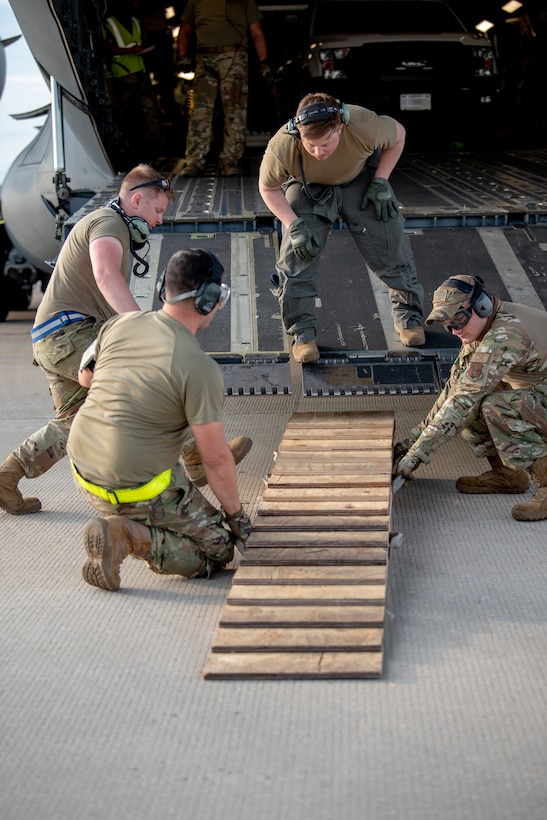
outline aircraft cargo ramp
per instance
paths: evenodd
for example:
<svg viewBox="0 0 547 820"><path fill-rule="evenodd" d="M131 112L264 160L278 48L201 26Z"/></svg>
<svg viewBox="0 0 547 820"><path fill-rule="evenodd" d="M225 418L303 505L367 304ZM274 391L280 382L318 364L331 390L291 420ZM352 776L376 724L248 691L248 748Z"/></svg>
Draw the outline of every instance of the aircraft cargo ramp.
<svg viewBox="0 0 547 820"><path fill-rule="evenodd" d="M317 309L320 362L300 368L296 384L289 373L289 341L284 333L271 283L279 242L278 227L257 192L258 156L244 160L244 177L218 178L213 163L201 178L180 177L181 161L166 161L162 171L170 177L177 200L169 207L162 227L155 230L151 239L151 271L162 270L172 253L182 246L203 247L215 252L224 266L233 293L228 308L200 338L201 345L219 361L224 373L227 394L276 394L302 390L307 396L428 393L438 391L454 358L459 342L436 325L426 331L426 346L415 350L402 346L392 324L388 294L381 282L365 267L344 224L335 223L319 268ZM443 278L462 272L481 275L487 288L502 298L541 307L547 305L547 150L525 152L508 151L494 155L460 154L405 154L391 177L413 248L428 310L433 292ZM156 304L153 276L136 283L143 307ZM117 189L117 179L109 191L98 194L66 223L67 230L79 216L107 200Z"/></svg>

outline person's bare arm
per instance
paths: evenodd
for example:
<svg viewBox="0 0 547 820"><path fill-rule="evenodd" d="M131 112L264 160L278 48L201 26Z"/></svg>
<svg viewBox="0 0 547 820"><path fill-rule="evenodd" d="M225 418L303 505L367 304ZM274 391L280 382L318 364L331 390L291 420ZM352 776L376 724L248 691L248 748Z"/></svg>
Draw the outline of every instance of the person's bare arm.
<svg viewBox="0 0 547 820"><path fill-rule="evenodd" d="M189 24L182 22L180 24L178 37L177 40L177 53L179 57L183 56L187 56L189 47L190 36L192 28Z"/></svg>
<svg viewBox="0 0 547 820"><path fill-rule="evenodd" d="M140 309L131 293L128 285L121 272L123 249L121 242L115 236L105 236L94 240L90 244L89 250L93 274L99 290L111 307L118 313L136 311Z"/></svg>
<svg viewBox="0 0 547 820"><path fill-rule="evenodd" d="M397 130L397 140L395 145L390 148L382 149L378 166L375 172L375 177L388 180L403 152L406 138L406 131L402 125L397 121L395 121Z"/></svg>
<svg viewBox="0 0 547 820"><path fill-rule="evenodd" d="M192 430L207 478L208 483L224 510L229 515L235 513L241 508L241 502L239 496L234 458L226 439L222 421L201 425L192 425Z"/></svg>
<svg viewBox="0 0 547 820"><path fill-rule="evenodd" d="M281 188L268 188L259 183L259 191L265 203L269 209L281 222L287 228L299 217L289 204Z"/></svg>
<svg viewBox="0 0 547 820"><path fill-rule="evenodd" d="M249 30L252 38L259 62L261 62L267 59L267 45L263 30L262 22L258 21L249 26Z"/></svg>
<svg viewBox="0 0 547 820"><path fill-rule="evenodd" d="M88 368L83 369L78 372L78 381L80 385L86 388L90 387L93 377L93 371Z"/></svg>

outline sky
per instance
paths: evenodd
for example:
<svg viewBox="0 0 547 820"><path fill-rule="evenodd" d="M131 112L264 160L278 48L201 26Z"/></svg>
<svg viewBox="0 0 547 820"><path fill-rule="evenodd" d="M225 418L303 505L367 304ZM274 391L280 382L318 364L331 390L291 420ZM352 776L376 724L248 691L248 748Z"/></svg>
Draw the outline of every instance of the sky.
<svg viewBox="0 0 547 820"><path fill-rule="evenodd" d="M36 135L38 126L43 125L44 117L23 121L15 121L8 115L28 112L49 102L49 89L38 69L23 37L5 49L6 67L6 82L0 104L0 185L3 180L6 172L14 160ZM4 40L22 32L8 0L0 0L0 39Z"/></svg>

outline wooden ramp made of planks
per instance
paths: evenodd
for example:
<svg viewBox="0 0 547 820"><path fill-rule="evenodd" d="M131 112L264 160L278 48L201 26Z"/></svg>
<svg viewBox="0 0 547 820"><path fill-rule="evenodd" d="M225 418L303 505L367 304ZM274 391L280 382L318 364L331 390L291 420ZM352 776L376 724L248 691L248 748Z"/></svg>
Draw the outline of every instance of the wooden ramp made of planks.
<svg viewBox="0 0 547 820"><path fill-rule="evenodd" d="M384 625L390 530L392 451L395 419L392 412L295 413L289 420L245 552L235 574L203 674L206 679L378 678L382 673Z"/></svg>

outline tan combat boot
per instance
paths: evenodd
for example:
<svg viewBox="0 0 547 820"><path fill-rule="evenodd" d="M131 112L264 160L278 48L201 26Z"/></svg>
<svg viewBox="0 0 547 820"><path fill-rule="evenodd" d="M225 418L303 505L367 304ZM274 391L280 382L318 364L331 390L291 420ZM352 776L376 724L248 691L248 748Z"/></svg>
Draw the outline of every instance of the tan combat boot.
<svg viewBox="0 0 547 820"><path fill-rule="evenodd" d="M41 509L41 502L36 497L23 497L17 486L20 479L24 476L24 472L19 462L12 453L0 467L0 507L12 515L22 515L39 512Z"/></svg>
<svg viewBox="0 0 547 820"><path fill-rule="evenodd" d="M534 463L530 469L531 476L536 485L536 493L528 501L517 504L512 508L511 514L514 519L522 521L537 521L547 519L547 455Z"/></svg>
<svg viewBox="0 0 547 820"><path fill-rule="evenodd" d="M182 454L183 461L189 478L196 486L201 487L207 485L207 480L199 452L195 446L192 450ZM240 463L249 452L252 446L252 440L243 436L239 436L229 442L229 446L232 452L236 465Z"/></svg>
<svg viewBox="0 0 547 820"><path fill-rule="evenodd" d="M314 340L307 342L301 342L298 340L293 344L292 348L293 356L296 362L301 363L311 363L319 360L320 354L316 343Z"/></svg>
<svg viewBox="0 0 547 820"><path fill-rule="evenodd" d="M426 340L424 328L417 323L416 326L398 329L400 340L403 345L411 347L419 347L424 345Z"/></svg>
<svg viewBox="0 0 547 820"><path fill-rule="evenodd" d="M125 558L132 554L146 560L150 559L150 553L152 542L149 528L125 516L111 516L89 521L84 530L84 545L89 556L82 569L82 574L85 581L90 584L106 590L115 591L120 588L120 567Z"/></svg>
<svg viewBox="0 0 547 820"><path fill-rule="evenodd" d="M499 493L504 494L516 494L526 492L530 485L529 477L524 470L518 470L505 466L497 453L493 456L486 457L493 469L478 476L464 476L457 479L456 486L457 490L462 493L473 494Z"/></svg>

